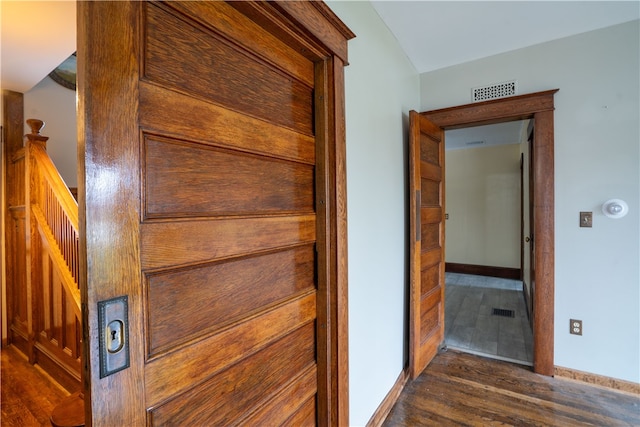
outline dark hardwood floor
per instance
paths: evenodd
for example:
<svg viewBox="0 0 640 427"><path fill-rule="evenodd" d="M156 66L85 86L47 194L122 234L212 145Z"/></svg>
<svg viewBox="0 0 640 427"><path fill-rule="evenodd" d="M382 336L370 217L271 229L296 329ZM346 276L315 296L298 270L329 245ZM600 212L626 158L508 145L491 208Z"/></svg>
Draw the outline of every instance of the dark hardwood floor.
<svg viewBox="0 0 640 427"><path fill-rule="evenodd" d="M542 376L532 373L528 367L449 350L438 354L434 360L416 380L408 383L384 423L384 427L401 426L556 426L640 426L640 396L614 391L569 380Z"/></svg>
<svg viewBox="0 0 640 427"><path fill-rule="evenodd" d="M544 377L532 373L528 367L450 350L439 354L420 377L406 386L383 426L452 426L457 425L480 426L640 426L640 396L617 392L564 379ZM1 426L50 426L49 417L55 406L69 394L40 370L30 365L20 352L11 346L1 351Z"/></svg>
<svg viewBox="0 0 640 427"><path fill-rule="evenodd" d="M55 406L70 394L56 383L46 374L41 370L28 363L26 357L13 346L1 349L1 413L0 424L4 427L16 427L51 426L49 418Z"/></svg>

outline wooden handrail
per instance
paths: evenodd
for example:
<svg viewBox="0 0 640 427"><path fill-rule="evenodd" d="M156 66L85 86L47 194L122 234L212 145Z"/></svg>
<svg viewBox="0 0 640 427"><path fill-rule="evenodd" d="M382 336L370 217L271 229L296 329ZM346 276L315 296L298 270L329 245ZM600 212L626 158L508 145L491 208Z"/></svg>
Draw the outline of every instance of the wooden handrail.
<svg viewBox="0 0 640 427"><path fill-rule="evenodd" d="M46 151L46 142L48 138L40 135L40 131L44 124L41 120L30 119L26 121L31 128L31 133L26 135L28 142L26 147L30 161L30 195L29 199L30 209L43 241L48 245L51 253L50 258L58 267L64 287L74 302L73 310L81 320L79 281L79 265L78 206L76 201Z"/></svg>

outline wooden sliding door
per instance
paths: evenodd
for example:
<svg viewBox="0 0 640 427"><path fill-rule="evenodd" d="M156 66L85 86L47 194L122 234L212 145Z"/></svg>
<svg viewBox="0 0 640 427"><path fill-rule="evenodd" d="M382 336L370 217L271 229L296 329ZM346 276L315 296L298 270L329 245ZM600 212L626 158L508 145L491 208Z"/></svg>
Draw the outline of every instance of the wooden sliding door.
<svg viewBox="0 0 640 427"><path fill-rule="evenodd" d="M81 125L80 138L84 143L84 186L80 190L86 280L84 292L89 415L95 425L332 425L346 421L346 238L344 226L344 147L342 94L342 68L346 58L346 39L352 36L322 3L134 2L80 2L78 51ZM128 297L128 338L130 367L100 379L98 302L121 296Z"/></svg>

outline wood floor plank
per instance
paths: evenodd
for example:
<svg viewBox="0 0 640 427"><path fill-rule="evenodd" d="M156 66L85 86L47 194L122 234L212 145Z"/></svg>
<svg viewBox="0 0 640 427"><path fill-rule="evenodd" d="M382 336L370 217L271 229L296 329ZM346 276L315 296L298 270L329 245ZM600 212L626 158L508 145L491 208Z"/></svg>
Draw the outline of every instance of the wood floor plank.
<svg viewBox="0 0 640 427"><path fill-rule="evenodd" d="M27 358L12 345L1 350L1 426L13 427L50 426L49 418L55 406L70 394L56 383L42 371L28 363Z"/></svg>
<svg viewBox="0 0 640 427"><path fill-rule="evenodd" d="M512 363L485 363L489 359L481 358L465 353L457 353L457 357L453 358L454 363L444 363L452 359L444 357L433 363L432 374L439 374L463 379L470 378L477 382L497 390L518 394L531 399L532 403L548 400L583 411L590 412L595 406L601 415L629 421L637 420L640 409L637 405L639 397L624 393L613 393L609 390L569 381L537 375L531 375L530 369Z"/></svg>
<svg viewBox="0 0 640 427"><path fill-rule="evenodd" d="M382 426L388 427L395 426L436 426L459 425L482 426L640 426L640 396L617 392L599 387L534 374L528 367L454 351L440 352L427 369L415 381L408 383Z"/></svg>

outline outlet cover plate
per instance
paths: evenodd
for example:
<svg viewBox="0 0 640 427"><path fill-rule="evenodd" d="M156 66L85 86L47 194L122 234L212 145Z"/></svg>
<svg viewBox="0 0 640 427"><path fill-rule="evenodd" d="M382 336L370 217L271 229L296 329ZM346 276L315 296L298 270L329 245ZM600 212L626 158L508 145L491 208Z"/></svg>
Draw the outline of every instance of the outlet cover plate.
<svg viewBox="0 0 640 427"><path fill-rule="evenodd" d="M570 334L581 335L583 330L582 324L582 320L570 319Z"/></svg>

